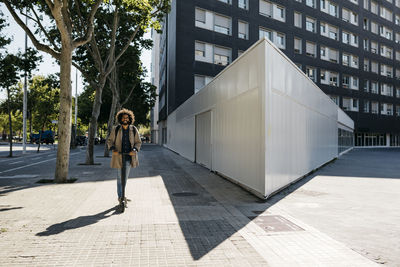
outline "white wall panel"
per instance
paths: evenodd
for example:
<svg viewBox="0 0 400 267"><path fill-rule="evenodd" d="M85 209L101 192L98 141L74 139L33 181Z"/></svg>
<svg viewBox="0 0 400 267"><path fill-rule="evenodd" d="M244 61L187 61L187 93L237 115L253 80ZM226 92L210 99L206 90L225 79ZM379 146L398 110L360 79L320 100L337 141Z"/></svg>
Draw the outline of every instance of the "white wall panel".
<svg viewBox="0 0 400 267"><path fill-rule="evenodd" d="M337 108L327 96L307 77L280 51L268 42L266 46L266 89L267 137L267 142L265 162L265 170L266 184L265 191L267 195L292 182L314 169L337 156L337 112Z"/></svg>
<svg viewBox="0 0 400 267"><path fill-rule="evenodd" d="M203 113L196 116L196 127L195 156L196 154L195 161L205 167L211 169L211 114L211 110Z"/></svg>
<svg viewBox="0 0 400 267"><path fill-rule="evenodd" d="M342 110L338 107L338 121L339 127L341 126L342 128L350 130L354 130L354 121Z"/></svg>
<svg viewBox="0 0 400 267"><path fill-rule="evenodd" d="M168 141L166 146L172 150L177 152L184 157L192 161L196 160L195 159L195 117L190 117L179 120L176 119L176 113L174 112L168 116L168 124L167 128L168 132Z"/></svg>

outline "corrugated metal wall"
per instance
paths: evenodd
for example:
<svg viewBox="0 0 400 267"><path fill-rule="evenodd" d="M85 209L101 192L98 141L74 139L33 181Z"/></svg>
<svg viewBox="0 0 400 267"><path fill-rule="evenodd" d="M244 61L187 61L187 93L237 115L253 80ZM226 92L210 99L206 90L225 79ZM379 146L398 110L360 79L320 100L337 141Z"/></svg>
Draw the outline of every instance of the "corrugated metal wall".
<svg viewBox="0 0 400 267"><path fill-rule="evenodd" d="M267 142L265 162L266 169L266 181L265 194L267 195L290 183L314 169L329 161L337 156L337 107L328 96L321 91L318 87L279 50L266 41L266 54L265 58L266 66L266 92L267 134L266 138Z"/></svg>
<svg viewBox="0 0 400 267"><path fill-rule="evenodd" d="M211 119L211 132L210 139L211 153L199 151L197 157L201 157L200 162L263 196L267 196L334 158L338 156L338 107L300 70L278 49L267 40L261 40L251 47L238 59L227 67L204 88L185 102L168 117L168 147L194 162L196 158L196 134L207 135L209 131L205 122ZM348 118L342 119L346 125L353 121ZM210 162L203 158L206 154L210 154ZM208 142L200 138L197 142L202 144ZM207 119L200 117L209 111ZM196 131L196 116L199 118Z"/></svg>

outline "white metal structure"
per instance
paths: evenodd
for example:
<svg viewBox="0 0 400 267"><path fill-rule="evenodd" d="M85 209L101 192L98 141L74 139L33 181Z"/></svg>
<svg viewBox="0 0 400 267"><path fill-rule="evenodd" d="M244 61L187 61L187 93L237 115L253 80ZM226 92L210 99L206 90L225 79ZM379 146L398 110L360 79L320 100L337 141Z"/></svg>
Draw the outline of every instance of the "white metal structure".
<svg viewBox="0 0 400 267"><path fill-rule="evenodd" d="M168 116L167 147L192 161L197 162L239 184L259 196L266 198L274 192L284 187L338 156L338 129L339 125L352 131L354 127L353 121L298 68L276 46L265 38L256 43L218 75L207 85Z"/></svg>

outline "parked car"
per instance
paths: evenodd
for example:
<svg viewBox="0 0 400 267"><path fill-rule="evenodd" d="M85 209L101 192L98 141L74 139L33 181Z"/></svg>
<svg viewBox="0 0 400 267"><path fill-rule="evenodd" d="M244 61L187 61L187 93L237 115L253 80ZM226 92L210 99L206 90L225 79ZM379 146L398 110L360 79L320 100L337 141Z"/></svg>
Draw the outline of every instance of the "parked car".
<svg viewBox="0 0 400 267"><path fill-rule="evenodd" d="M40 133L42 133L40 143L42 144L44 143L49 144L53 144L54 142L54 132L50 130L46 130L48 131L39 131L39 133L37 134L31 134L30 139L30 143L34 143L39 144Z"/></svg>

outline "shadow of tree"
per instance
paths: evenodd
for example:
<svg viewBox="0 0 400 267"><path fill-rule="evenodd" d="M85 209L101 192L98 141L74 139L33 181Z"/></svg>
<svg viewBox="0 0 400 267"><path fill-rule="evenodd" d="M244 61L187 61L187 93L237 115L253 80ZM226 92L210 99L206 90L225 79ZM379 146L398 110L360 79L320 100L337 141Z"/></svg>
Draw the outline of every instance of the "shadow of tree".
<svg viewBox="0 0 400 267"><path fill-rule="evenodd" d="M117 214L116 209L118 207L114 207L93 215L83 216L82 216L56 224L50 226L44 231L36 234L36 236L47 236L54 235L58 234L67 230L75 229L83 227L94 224L115 214ZM112 211L114 211L114 213L110 214L108 214Z"/></svg>

